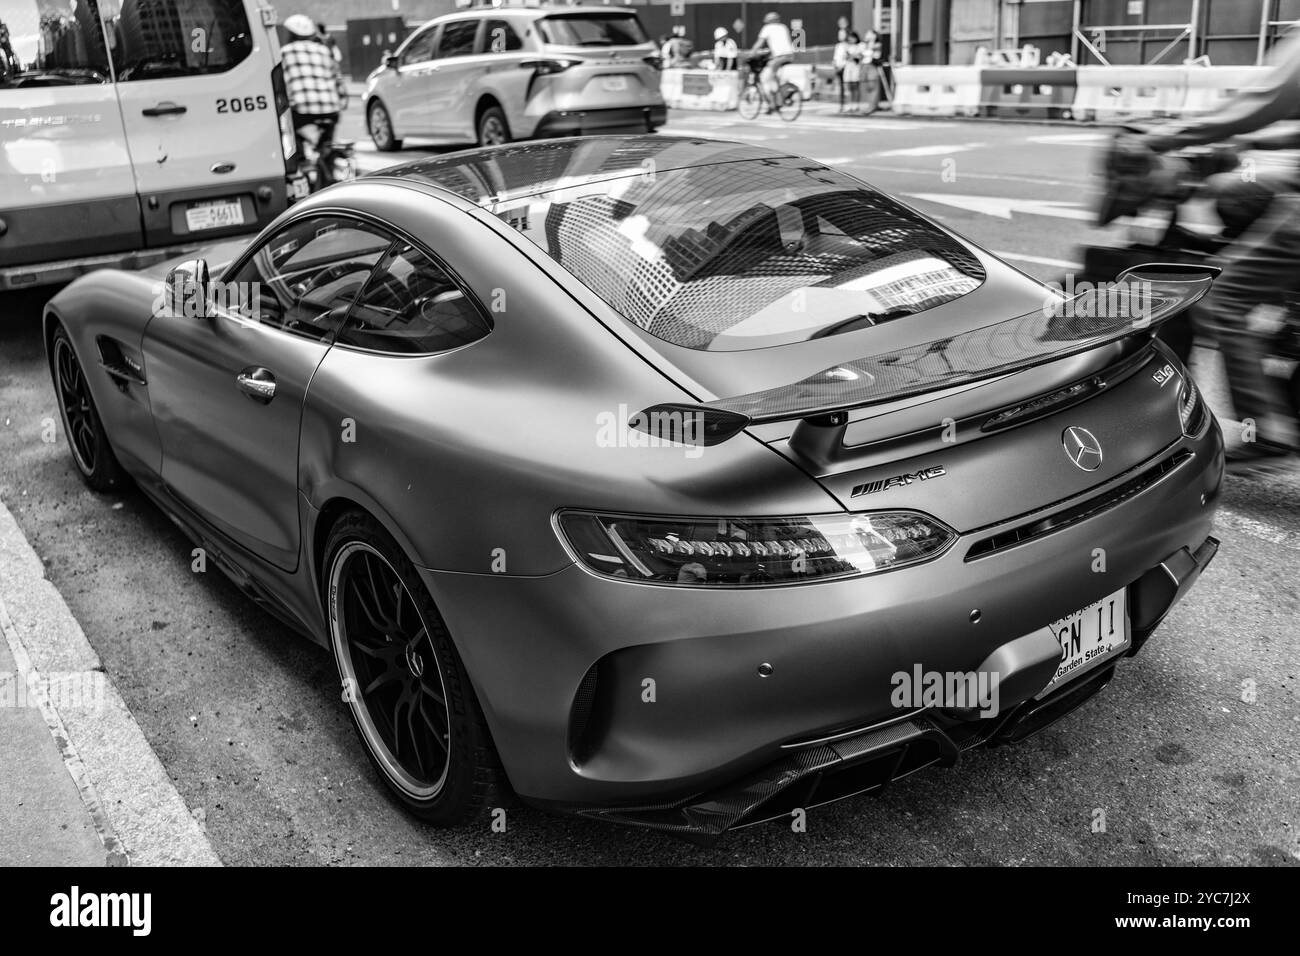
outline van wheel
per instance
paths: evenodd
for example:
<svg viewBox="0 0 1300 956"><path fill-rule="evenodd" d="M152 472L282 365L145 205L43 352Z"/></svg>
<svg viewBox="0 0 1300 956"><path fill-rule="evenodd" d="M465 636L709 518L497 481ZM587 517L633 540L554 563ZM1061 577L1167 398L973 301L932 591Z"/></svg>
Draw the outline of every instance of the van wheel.
<svg viewBox="0 0 1300 956"><path fill-rule="evenodd" d="M477 132L477 141L480 146L486 146L499 145L511 142L511 136L507 120L502 110L498 107L493 106L485 110L479 118Z"/></svg>
<svg viewBox="0 0 1300 956"><path fill-rule="evenodd" d="M373 142L378 150L384 152L395 151L401 148L402 141L395 137L391 120L385 106L380 101L373 101L367 112L367 127Z"/></svg>

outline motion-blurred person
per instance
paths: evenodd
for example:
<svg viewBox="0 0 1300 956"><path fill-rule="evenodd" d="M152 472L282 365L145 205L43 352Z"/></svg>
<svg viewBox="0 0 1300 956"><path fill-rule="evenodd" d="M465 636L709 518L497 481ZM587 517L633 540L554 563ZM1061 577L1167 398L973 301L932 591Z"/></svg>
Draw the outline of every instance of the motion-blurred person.
<svg viewBox="0 0 1300 956"><path fill-rule="evenodd" d="M714 68L720 70L735 70L738 57L738 48L735 40L730 37L728 30L724 27L717 27L714 32L715 43L713 50Z"/></svg>
<svg viewBox="0 0 1300 956"><path fill-rule="evenodd" d="M1202 320L1222 351L1236 418L1255 422L1254 441L1248 441L1228 453L1230 471L1249 471L1282 463L1300 450L1300 424L1282 396L1278 381L1268 375L1262 362L1269 354L1272 330L1259 320L1258 307L1284 304L1287 293L1296 287L1300 268L1300 170L1293 168L1292 175L1272 181L1262 191L1257 183L1244 183L1244 188L1224 191L1223 181L1239 173L1219 178L1219 203L1229 234L1240 233L1223 255L1223 270L1206 299ZM1276 47L1270 57L1275 68L1261 85L1231 99L1214 113L1167 124L1126 138L1122 150L1129 160L1254 133L1276 122L1300 117L1300 34L1293 34ZM1300 148L1300 137L1294 126L1241 141L1245 148Z"/></svg>
<svg viewBox="0 0 1300 956"><path fill-rule="evenodd" d="M305 15L297 14L286 18L284 27L292 39L281 48L284 77L296 131L309 124L315 124L320 131L317 149L323 153L331 139L342 108L342 79L338 62L328 46L320 37L316 25Z"/></svg>
<svg viewBox="0 0 1300 956"><path fill-rule="evenodd" d="M779 85L779 76L781 68L791 62L793 57L793 44L790 32L777 12L769 12L764 17L764 25L759 31L755 45L751 50L752 54L766 53L769 57L760 75L760 80L769 95L771 104L768 109L768 113L774 113Z"/></svg>

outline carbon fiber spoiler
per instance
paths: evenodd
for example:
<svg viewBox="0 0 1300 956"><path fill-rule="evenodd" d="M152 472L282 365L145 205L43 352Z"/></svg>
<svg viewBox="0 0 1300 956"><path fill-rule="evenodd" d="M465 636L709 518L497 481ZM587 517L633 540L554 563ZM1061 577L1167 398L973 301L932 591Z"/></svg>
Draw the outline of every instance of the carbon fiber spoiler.
<svg viewBox="0 0 1300 956"><path fill-rule="evenodd" d="M1071 298L1048 296L1039 310L973 330L892 351L843 362L791 384L699 404L671 403L651 406L629 420L631 426L666 441L708 446L722 443L751 425L802 419L791 444L816 459L841 442L848 411L1009 374L1098 348L1133 335L1152 336L1159 326L1203 298L1219 271L1216 267L1158 263L1134 267L1103 288L1093 288Z"/></svg>

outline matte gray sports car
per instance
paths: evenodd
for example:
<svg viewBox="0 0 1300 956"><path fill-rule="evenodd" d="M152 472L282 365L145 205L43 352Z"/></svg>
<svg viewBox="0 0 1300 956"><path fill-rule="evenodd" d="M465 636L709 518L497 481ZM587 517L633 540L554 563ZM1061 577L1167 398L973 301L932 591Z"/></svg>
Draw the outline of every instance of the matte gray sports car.
<svg viewBox="0 0 1300 956"><path fill-rule="evenodd" d="M444 155L329 189L292 208L218 270L199 259L157 273L96 272L56 295L46 313L49 360L75 464L96 490L134 479L253 599L332 650L360 737L387 785L414 812L443 825L463 821L506 798L709 839L728 829L870 789L981 744L1016 742L1090 698L1143 643L1216 553L1210 529L1222 477L1222 437L1190 377L1153 332L1209 289L1212 273L1155 266L1069 300L896 201L819 162L751 146L647 136L570 139Z"/></svg>

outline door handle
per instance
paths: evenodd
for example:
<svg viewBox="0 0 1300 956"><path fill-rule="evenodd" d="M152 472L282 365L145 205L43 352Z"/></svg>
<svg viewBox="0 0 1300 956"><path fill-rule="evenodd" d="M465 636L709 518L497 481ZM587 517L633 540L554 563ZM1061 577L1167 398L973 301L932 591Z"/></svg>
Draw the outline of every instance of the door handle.
<svg viewBox="0 0 1300 956"><path fill-rule="evenodd" d="M238 388L252 399L262 404L267 404L274 398L276 391L276 381L274 375L269 370L259 367L249 367L240 372L236 378Z"/></svg>
<svg viewBox="0 0 1300 956"><path fill-rule="evenodd" d="M143 115L149 117L156 117L168 115L177 115L187 113L187 107L170 101L165 101L159 103L152 107L148 107L142 110Z"/></svg>

